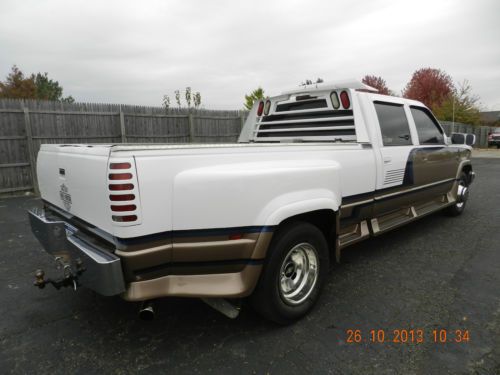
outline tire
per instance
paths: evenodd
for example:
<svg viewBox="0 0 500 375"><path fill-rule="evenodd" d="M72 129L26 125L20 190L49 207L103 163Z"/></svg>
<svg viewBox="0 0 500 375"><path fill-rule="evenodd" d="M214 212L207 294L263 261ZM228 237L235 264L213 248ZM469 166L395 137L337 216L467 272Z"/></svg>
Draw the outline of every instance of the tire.
<svg viewBox="0 0 500 375"><path fill-rule="evenodd" d="M306 315L314 305L318 298L322 286L328 273L329 263L328 245L321 231L314 225L304 222L292 222L279 229L273 238L261 276L254 292L251 297L253 308L262 316L272 321L282 325L290 324Z"/></svg>
<svg viewBox="0 0 500 375"><path fill-rule="evenodd" d="M462 214L465 209L466 204L467 202L467 198L463 201L459 201L457 196L457 201L452 205L446 208L445 211L449 216L458 216ZM468 178L466 173L462 172L458 180L459 186L462 186L468 189Z"/></svg>

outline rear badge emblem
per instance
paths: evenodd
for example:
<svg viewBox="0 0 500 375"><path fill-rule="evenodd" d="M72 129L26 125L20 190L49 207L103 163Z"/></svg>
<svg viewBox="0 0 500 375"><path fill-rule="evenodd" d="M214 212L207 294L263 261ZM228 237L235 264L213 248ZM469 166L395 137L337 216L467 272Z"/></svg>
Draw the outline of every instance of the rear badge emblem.
<svg viewBox="0 0 500 375"><path fill-rule="evenodd" d="M71 196L66 185L63 183L60 187L60 192L59 194L64 206L67 211L70 211L71 205L72 203Z"/></svg>

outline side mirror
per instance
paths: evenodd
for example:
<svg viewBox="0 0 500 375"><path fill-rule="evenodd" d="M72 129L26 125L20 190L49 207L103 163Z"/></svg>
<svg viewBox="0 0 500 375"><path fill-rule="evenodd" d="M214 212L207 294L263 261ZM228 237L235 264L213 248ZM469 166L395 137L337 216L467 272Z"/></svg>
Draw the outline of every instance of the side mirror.
<svg viewBox="0 0 500 375"><path fill-rule="evenodd" d="M463 133L451 133L451 142L452 144L465 145L472 146L474 145L476 140L476 136L474 134L468 133L469 134Z"/></svg>
<svg viewBox="0 0 500 375"><path fill-rule="evenodd" d="M476 140L476 136L473 134L466 134L465 141L466 144L470 146L473 146L475 144Z"/></svg>
<svg viewBox="0 0 500 375"><path fill-rule="evenodd" d="M461 133L451 133L451 143L454 144L465 144L465 134Z"/></svg>

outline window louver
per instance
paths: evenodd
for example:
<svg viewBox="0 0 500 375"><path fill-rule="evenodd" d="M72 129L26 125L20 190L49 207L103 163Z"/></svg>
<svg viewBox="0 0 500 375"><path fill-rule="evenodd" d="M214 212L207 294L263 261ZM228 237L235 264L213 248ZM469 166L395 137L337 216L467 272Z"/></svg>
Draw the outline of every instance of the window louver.
<svg viewBox="0 0 500 375"><path fill-rule="evenodd" d="M255 132L254 140L258 142L263 141L268 142L299 139L306 141L330 141L334 140L351 141L356 141L354 118L352 110L335 110L305 111L297 113L297 107L292 107L287 110L294 111L293 113L287 113L281 110L279 113L263 117Z"/></svg>

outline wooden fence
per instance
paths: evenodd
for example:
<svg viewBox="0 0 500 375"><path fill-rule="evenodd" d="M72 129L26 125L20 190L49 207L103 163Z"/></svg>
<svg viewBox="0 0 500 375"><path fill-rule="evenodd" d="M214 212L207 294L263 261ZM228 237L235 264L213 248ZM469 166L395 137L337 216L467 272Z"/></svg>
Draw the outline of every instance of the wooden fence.
<svg viewBox="0 0 500 375"><path fill-rule="evenodd" d="M42 143L213 143L236 142L247 114L245 111L232 111L173 109L166 110L165 108L109 104L83 103L65 103L41 101L28 101L9 99L0 99L0 193L8 193L33 190L37 188L36 167L36 156Z"/></svg>

